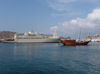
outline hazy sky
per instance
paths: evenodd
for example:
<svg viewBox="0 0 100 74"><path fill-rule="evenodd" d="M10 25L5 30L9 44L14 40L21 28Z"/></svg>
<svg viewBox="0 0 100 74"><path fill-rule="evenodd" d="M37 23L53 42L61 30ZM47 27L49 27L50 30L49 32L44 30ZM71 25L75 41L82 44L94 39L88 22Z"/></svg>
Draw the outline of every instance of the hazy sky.
<svg viewBox="0 0 100 74"><path fill-rule="evenodd" d="M79 33L80 28L83 30L81 31L85 33L84 34L92 32L93 33L97 33L99 31L100 27L100 0L0 0L0 30L6 30L18 32L27 32L28 30L33 28L36 32L43 33L49 33L53 30L56 29L58 33L58 34L63 35L67 34L65 35L67 36L72 34L73 35L77 33Z"/></svg>

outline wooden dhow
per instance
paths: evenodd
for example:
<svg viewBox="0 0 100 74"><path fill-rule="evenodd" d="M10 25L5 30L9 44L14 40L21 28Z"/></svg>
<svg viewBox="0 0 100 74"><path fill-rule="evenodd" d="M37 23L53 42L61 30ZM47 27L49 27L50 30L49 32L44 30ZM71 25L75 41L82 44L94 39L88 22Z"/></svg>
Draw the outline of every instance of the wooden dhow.
<svg viewBox="0 0 100 74"><path fill-rule="evenodd" d="M74 39L62 39L60 40L61 42L65 47L65 45L70 46L75 46L80 45L78 46L83 45L87 45L90 41L91 40L87 41L83 40L85 41L78 41Z"/></svg>
<svg viewBox="0 0 100 74"><path fill-rule="evenodd" d="M62 44L63 42L63 45L71 46L82 45L86 45L92 40L82 40L80 39L81 35L81 31L80 29L79 38L77 39L63 39L59 40L61 41Z"/></svg>

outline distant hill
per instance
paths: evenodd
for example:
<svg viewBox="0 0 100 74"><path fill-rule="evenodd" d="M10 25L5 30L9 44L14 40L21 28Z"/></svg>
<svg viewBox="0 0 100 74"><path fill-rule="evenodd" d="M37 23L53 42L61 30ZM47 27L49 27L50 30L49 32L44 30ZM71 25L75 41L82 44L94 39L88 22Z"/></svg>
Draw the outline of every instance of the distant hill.
<svg viewBox="0 0 100 74"><path fill-rule="evenodd" d="M7 39L14 38L14 34L17 32L4 31L1 31L0 34L0 39Z"/></svg>

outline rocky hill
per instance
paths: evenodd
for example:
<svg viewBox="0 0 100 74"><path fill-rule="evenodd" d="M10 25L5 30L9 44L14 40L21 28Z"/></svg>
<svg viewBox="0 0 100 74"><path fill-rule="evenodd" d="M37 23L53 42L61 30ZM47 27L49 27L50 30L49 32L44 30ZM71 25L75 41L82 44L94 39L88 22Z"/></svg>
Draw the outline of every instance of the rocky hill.
<svg viewBox="0 0 100 74"><path fill-rule="evenodd" d="M4 31L1 31L0 34L0 39L7 39L14 38L14 34L17 32Z"/></svg>

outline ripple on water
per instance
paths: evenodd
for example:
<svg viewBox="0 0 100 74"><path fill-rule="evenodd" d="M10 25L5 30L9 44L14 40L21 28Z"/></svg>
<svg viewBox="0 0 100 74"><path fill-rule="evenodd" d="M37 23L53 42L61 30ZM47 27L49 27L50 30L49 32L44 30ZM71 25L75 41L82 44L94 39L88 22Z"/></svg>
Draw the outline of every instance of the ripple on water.
<svg viewBox="0 0 100 74"><path fill-rule="evenodd" d="M79 46L73 47L75 46L62 46L62 44L55 44L57 43L50 44L46 43L42 44L41 43L39 44L0 44L0 74L99 74L100 72L100 43L91 43L87 46Z"/></svg>

